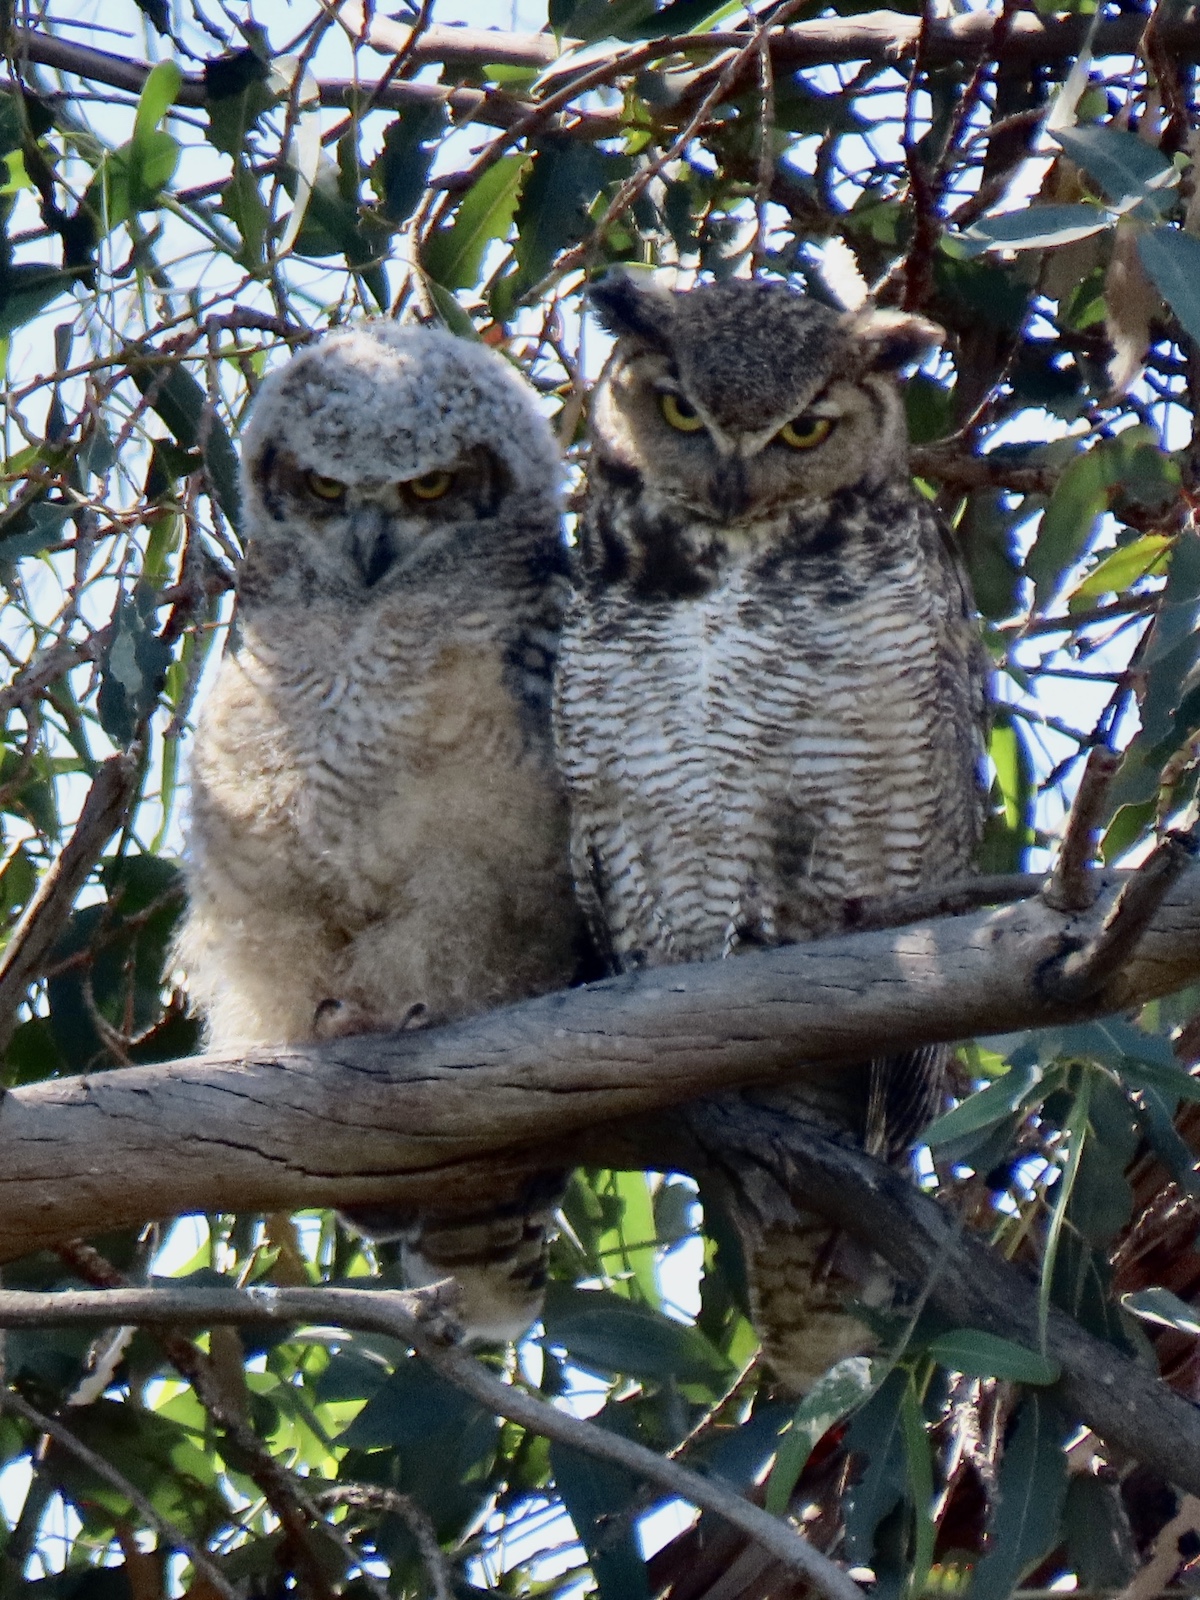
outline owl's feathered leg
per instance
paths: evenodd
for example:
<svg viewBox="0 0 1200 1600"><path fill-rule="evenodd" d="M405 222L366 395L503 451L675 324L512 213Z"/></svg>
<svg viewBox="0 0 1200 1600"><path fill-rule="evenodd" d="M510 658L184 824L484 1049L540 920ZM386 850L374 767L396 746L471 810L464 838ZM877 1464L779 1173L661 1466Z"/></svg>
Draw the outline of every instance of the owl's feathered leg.
<svg viewBox="0 0 1200 1600"><path fill-rule="evenodd" d="M353 1230L374 1243L400 1242L404 1277L411 1287L422 1287L453 1276L460 1294L460 1315L466 1343L492 1344L520 1340L541 1314L555 1214L565 1191L565 1174L540 1174L508 1200L489 1198L486 1208L462 1211L414 1209L382 1205L343 1208L338 1213ZM329 998L317 1005L313 1035L326 1038L377 1030L389 1025L357 1003ZM422 1028L442 1019L432 1016L423 1003L416 1002L392 1028Z"/></svg>
<svg viewBox="0 0 1200 1600"><path fill-rule="evenodd" d="M875 1332L854 1310L854 1304L880 1309L893 1304L896 1280L882 1261L817 1214L798 1206L788 1132L801 1124L831 1137L861 1142L861 1130L852 1127L848 1116L833 1116L834 1096L803 1101L794 1093L729 1096L688 1109L688 1126L701 1150L701 1164L718 1201L736 1230L744 1257L751 1319L762 1342L763 1354L782 1391L802 1396L833 1364L847 1356L870 1353L876 1346Z"/></svg>

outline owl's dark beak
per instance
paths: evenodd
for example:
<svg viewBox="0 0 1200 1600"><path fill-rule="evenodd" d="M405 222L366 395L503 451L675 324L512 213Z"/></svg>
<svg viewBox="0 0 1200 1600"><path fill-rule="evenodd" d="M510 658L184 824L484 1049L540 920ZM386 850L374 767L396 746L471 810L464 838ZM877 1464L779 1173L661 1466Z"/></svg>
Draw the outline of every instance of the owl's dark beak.
<svg viewBox="0 0 1200 1600"><path fill-rule="evenodd" d="M710 485L710 497L713 507L720 516L727 519L738 516L745 511L749 503L745 464L739 457L731 456L720 461L713 474Z"/></svg>
<svg viewBox="0 0 1200 1600"><path fill-rule="evenodd" d="M365 586L371 589L395 563L397 553L387 514L379 507L360 507L355 513L351 529L350 546L352 558Z"/></svg>

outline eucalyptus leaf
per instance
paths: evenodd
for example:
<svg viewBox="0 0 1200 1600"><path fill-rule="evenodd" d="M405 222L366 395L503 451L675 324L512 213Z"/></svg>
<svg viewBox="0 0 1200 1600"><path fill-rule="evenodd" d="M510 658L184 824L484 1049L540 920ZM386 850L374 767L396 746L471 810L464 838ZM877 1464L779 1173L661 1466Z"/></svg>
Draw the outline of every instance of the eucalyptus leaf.
<svg viewBox="0 0 1200 1600"><path fill-rule="evenodd" d="M1031 1393L1022 1401L1000 1463L996 1500L988 1526L988 1541L985 1554L974 1570L970 1600L1007 1600L1018 1583L1058 1542L1062 1509L1067 1487L1067 1465L1062 1446L1073 1425L1048 1398Z"/></svg>
<svg viewBox="0 0 1200 1600"><path fill-rule="evenodd" d="M1180 172L1154 146L1128 131L1109 127L1085 126L1053 130L1051 135L1072 159L1099 183L1108 199L1119 207L1136 200L1133 214L1144 220L1155 220L1172 200L1169 190L1179 184Z"/></svg>
<svg viewBox="0 0 1200 1600"><path fill-rule="evenodd" d="M1086 204L1037 205L983 219L953 239L960 251L968 257L993 249L1017 250L1050 248L1074 242L1094 235L1113 225L1114 219L1109 213Z"/></svg>
<svg viewBox="0 0 1200 1600"><path fill-rule="evenodd" d="M1139 235L1137 245L1143 267L1192 339L1200 341L1200 240L1179 229L1161 226Z"/></svg>
<svg viewBox="0 0 1200 1600"><path fill-rule="evenodd" d="M1193 1335L1200 1335L1200 1311L1182 1300L1169 1290L1158 1286L1121 1296L1122 1307L1140 1319Z"/></svg>
<svg viewBox="0 0 1200 1600"><path fill-rule="evenodd" d="M821 1377L797 1407L788 1430L780 1439L776 1459L767 1486L766 1509L776 1515L785 1514L792 1493L814 1447L827 1432L870 1396L876 1381L873 1364L867 1357L846 1358Z"/></svg>
<svg viewBox="0 0 1200 1600"><path fill-rule="evenodd" d="M944 1367L973 1377L1001 1379L1035 1385L1047 1385L1056 1382L1061 1375L1061 1365L1051 1358L1028 1349L1005 1338L974 1329L958 1329L939 1336L928 1346L928 1353Z"/></svg>
<svg viewBox="0 0 1200 1600"><path fill-rule="evenodd" d="M426 238L422 252L422 264L433 279L447 290L472 288L477 281L484 253L490 243L505 238L511 225L530 158L524 155L514 154L499 159L483 173L459 204L453 224L436 232Z"/></svg>

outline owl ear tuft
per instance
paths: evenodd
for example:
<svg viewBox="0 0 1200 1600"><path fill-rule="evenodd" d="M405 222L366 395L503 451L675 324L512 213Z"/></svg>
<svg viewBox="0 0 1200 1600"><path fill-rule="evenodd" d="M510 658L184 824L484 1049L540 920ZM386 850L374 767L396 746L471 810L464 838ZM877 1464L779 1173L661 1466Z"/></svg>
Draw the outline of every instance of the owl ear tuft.
<svg viewBox="0 0 1200 1600"><path fill-rule="evenodd" d="M895 370L919 359L929 349L944 342L946 333L938 324L918 315L890 309L864 309L848 314L843 321L843 328L862 354L864 368L871 370Z"/></svg>
<svg viewBox="0 0 1200 1600"><path fill-rule="evenodd" d="M646 273L634 273L615 267L588 285L587 298L602 323L613 335L633 335L656 347L666 347L674 311L674 295Z"/></svg>

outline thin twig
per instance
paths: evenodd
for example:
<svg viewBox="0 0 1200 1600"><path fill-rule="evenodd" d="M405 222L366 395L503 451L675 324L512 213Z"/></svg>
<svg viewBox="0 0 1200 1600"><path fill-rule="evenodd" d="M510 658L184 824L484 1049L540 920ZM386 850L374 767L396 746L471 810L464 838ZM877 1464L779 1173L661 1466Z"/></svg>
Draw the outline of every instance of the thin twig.
<svg viewBox="0 0 1200 1600"><path fill-rule="evenodd" d="M315 1502L319 1507L348 1506L393 1515L404 1521L415 1541L432 1585L434 1600L453 1600L453 1579L448 1561L438 1542L432 1521L411 1496L381 1485L350 1483L336 1485L315 1495Z"/></svg>
<svg viewBox="0 0 1200 1600"><path fill-rule="evenodd" d="M1047 905L1063 914L1084 911L1093 903L1097 891L1091 871L1108 790L1122 760L1122 755L1106 746L1096 746L1090 753L1071 808L1053 874L1042 892Z"/></svg>
<svg viewBox="0 0 1200 1600"><path fill-rule="evenodd" d="M5 1048L12 1033L16 1010L62 930L80 890L112 836L122 824L136 788L140 770L137 752L115 754L102 765L92 784L71 837L41 881L36 892L26 908L0 960L0 1051Z"/></svg>
<svg viewBox="0 0 1200 1600"><path fill-rule="evenodd" d="M46 1326L75 1322L199 1325L324 1324L390 1335L412 1346L435 1371L496 1414L538 1434L615 1464L730 1522L762 1546L791 1571L807 1579L828 1600L863 1600L860 1589L844 1572L802 1539L786 1522L765 1512L713 1478L707 1479L633 1441L574 1416L499 1379L456 1344L456 1329L446 1314L451 1292L445 1283L423 1291L319 1289L165 1290L64 1291L47 1294L0 1290L0 1326Z"/></svg>
<svg viewBox="0 0 1200 1600"><path fill-rule="evenodd" d="M237 1590L228 1582L208 1555L172 1523L162 1516L140 1490L60 1423L39 1410L16 1391L10 1388L0 1391L0 1411L6 1410L23 1418L124 1496L143 1518L171 1548L181 1551L188 1556L197 1571L217 1593L229 1600L241 1600Z"/></svg>

